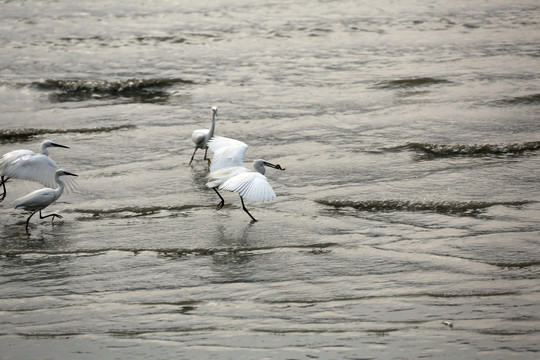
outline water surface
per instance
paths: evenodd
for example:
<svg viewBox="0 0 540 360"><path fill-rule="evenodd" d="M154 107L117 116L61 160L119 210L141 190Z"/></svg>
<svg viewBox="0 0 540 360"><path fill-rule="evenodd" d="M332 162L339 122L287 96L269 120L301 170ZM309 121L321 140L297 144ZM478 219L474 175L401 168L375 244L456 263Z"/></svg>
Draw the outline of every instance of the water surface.
<svg viewBox="0 0 540 360"><path fill-rule="evenodd" d="M0 154L17 149L37 150L45 138L71 147L51 150L51 157L63 168L78 175L79 191L65 194L43 213L62 213L63 220L31 220L29 236L24 231L27 214L12 208L12 201L41 185L15 180L8 182L8 196L0 205L0 343L3 359L188 358L367 359L446 358L538 359L540 349L539 179L540 175L539 5L534 1L446 2L401 2L313 1L308 5L282 0L260 5L242 1L197 2L137 1L128 4L99 1L70 3L46 1L0 3ZM260 157L288 168L266 174L278 197L270 203L245 203L258 222L251 223L236 194L224 193L226 206L218 212L216 194L205 187L208 166L199 150L191 167L188 163L193 151L191 131L210 126L211 106L220 107L215 133L247 142L246 164Z"/></svg>

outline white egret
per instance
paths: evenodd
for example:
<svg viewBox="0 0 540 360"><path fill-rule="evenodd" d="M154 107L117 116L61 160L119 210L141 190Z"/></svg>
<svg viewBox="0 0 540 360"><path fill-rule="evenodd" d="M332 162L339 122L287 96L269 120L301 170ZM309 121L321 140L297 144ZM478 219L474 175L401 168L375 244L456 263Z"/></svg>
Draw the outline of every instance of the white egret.
<svg viewBox="0 0 540 360"><path fill-rule="evenodd" d="M218 108L215 105L212 109L213 113L210 129L198 129L193 131L192 135L192 139L195 144L195 149L191 158L189 164L191 164L194 158L197 149L205 149L204 160L207 160L207 154L208 148L207 144L209 140L213 137L215 128L215 119L217 115Z"/></svg>
<svg viewBox="0 0 540 360"><path fill-rule="evenodd" d="M256 160L252 163L255 171L245 168L242 159L248 147L245 143L237 140L224 137L213 137L209 142L209 147L214 153L208 177L210 181L206 183L206 186L213 189L221 200L217 207L218 210L222 208L225 201L217 189L235 192L240 195L243 210L250 216L253 221L257 221L250 213L245 206L244 199L259 201L269 201L275 198L276 194L265 176L265 166L280 170L286 170L278 164L275 165L265 160L261 159Z"/></svg>
<svg viewBox="0 0 540 360"><path fill-rule="evenodd" d="M57 165L49 156L48 147L57 147L68 148L70 147L55 143L49 139L40 144L40 153L37 154L29 150L14 150L3 155L0 159L0 170L1 182L0 184L3 188L3 192L0 196L0 202L3 201L7 194L5 184L11 178L38 182L48 187L52 187L56 185L55 178L55 173L59 168ZM70 178L65 179L68 190L74 190L76 187L76 182Z"/></svg>
<svg viewBox="0 0 540 360"><path fill-rule="evenodd" d="M28 218L26 222L26 231L28 234L28 228L30 219L35 213L39 211L40 219L51 217L53 222L55 217L62 218L62 216L58 214L53 214L42 216L41 211L60 197L64 189L64 181L60 178L63 176L77 176L76 174L70 173L62 169L60 169L55 172L55 181L58 185L57 189L47 188L43 188L32 192L14 201L15 209L18 209L28 211L32 211L32 213Z"/></svg>

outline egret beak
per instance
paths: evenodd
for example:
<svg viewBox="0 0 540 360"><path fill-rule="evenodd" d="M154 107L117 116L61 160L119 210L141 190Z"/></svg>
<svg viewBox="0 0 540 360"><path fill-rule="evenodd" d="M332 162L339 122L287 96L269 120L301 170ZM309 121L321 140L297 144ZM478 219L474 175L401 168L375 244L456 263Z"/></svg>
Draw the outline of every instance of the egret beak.
<svg viewBox="0 0 540 360"><path fill-rule="evenodd" d="M67 146L55 143L51 143L51 146L65 148L70 148Z"/></svg>
<svg viewBox="0 0 540 360"><path fill-rule="evenodd" d="M275 165L271 163L264 161L264 165L275 169L282 170L282 171L286 170L286 168L282 168L279 164L275 164Z"/></svg>
<svg viewBox="0 0 540 360"><path fill-rule="evenodd" d="M63 175L75 176L79 176L78 175L71 173L70 173L66 171L65 170Z"/></svg>

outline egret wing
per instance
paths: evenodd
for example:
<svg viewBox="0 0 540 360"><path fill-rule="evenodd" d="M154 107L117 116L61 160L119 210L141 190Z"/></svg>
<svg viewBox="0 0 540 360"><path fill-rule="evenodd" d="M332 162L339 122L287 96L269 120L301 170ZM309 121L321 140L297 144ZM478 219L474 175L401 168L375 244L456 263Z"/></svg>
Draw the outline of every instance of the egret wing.
<svg viewBox="0 0 540 360"><path fill-rule="evenodd" d="M208 143L210 150L214 152L214 155L211 163L210 170L211 172L230 167L234 167L238 166L243 167L243 157L248 147L248 145L241 141L225 137L215 136Z"/></svg>
<svg viewBox="0 0 540 360"><path fill-rule="evenodd" d="M75 178L65 175L64 176L60 176L60 180L62 180L63 181L65 185L65 189L66 193L68 193L76 191L78 189L78 185L75 179Z"/></svg>
<svg viewBox="0 0 540 360"><path fill-rule="evenodd" d="M0 173L9 178L38 182L50 188L56 188L55 173L59 168L55 162L48 156L41 154L36 154L29 150L16 150L3 155L0 159ZM62 176L61 178L65 185L67 192L72 192L76 190L78 186L75 180L69 176Z"/></svg>
<svg viewBox="0 0 540 360"><path fill-rule="evenodd" d="M58 167L54 161L47 156L41 154L25 155L20 157L14 161L12 163L6 171L6 175L12 178L16 178L18 179L38 182L50 188L56 187L55 174Z"/></svg>
<svg viewBox="0 0 540 360"><path fill-rule="evenodd" d="M209 146L211 150L215 152L216 150L220 148L234 146L232 147L242 146L247 148L247 146L244 142L234 139L226 137L218 136L213 136L209 142Z"/></svg>
<svg viewBox="0 0 540 360"><path fill-rule="evenodd" d="M32 151L28 150L14 150L3 155L0 159L0 174L9 177L13 177L10 173L10 168L12 164L22 157L27 155L31 156L36 154Z"/></svg>
<svg viewBox="0 0 540 360"><path fill-rule="evenodd" d="M265 176L257 172L250 172L252 171L241 173L225 181L219 188L220 189L236 192L245 199L256 201L268 201L273 199L277 196Z"/></svg>
<svg viewBox="0 0 540 360"><path fill-rule="evenodd" d="M18 179L38 182L50 188L56 188L57 186L55 178L55 173L59 168L55 162L48 156L40 154L35 154L33 155L25 155L14 161L10 167L10 172L7 176ZM67 192L73 191L77 189L77 183L71 176L61 176L60 179L64 182Z"/></svg>

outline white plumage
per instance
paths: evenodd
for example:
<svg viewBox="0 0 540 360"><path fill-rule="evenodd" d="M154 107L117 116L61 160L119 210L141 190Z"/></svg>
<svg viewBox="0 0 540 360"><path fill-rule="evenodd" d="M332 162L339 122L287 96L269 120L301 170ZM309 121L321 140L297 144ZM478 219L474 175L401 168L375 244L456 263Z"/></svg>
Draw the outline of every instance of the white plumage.
<svg viewBox="0 0 540 360"><path fill-rule="evenodd" d="M78 176L61 169L60 169L55 172L54 180L58 185L57 189L47 188L43 188L32 192L14 201L14 205L15 209L28 211L32 211L32 213L28 218L26 224L26 230L28 233L28 227L30 219L35 213L39 211L41 220L51 216L53 221L55 217L61 218L63 217L57 214L52 214L45 216L41 216L41 211L55 201L62 195L65 185L61 177L72 176Z"/></svg>
<svg viewBox="0 0 540 360"><path fill-rule="evenodd" d="M215 190L222 201L218 204L218 209L222 208L224 204L224 199L217 190L225 190L238 193L241 199L243 209L255 222L256 220L245 207L243 199L258 201L268 201L274 199L276 195L273 189L264 175L266 166L281 170L286 170L277 165L272 164L262 159L254 160L253 165L255 171L245 168L243 162L243 157L248 147L245 143L234 139L216 136L209 141L208 146L214 153L208 177L209 181L206 186Z"/></svg>
<svg viewBox="0 0 540 360"><path fill-rule="evenodd" d="M211 172L208 176L210 181L205 185L210 188L218 187L221 190L225 190L238 193L243 198L250 200L263 202L272 200L277 196L269 183L267 178L259 172L255 172L244 167L231 167Z"/></svg>
<svg viewBox="0 0 540 360"><path fill-rule="evenodd" d="M264 175L249 171L250 172L239 173L222 184L221 189L238 193L242 197L249 200L259 201L263 202L273 200L277 196Z"/></svg>
<svg viewBox="0 0 540 360"><path fill-rule="evenodd" d="M243 157L248 147L248 145L241 141L225 137L215 136L208 142L208 146L214 154L210 167L210 171L213 172L222 169L232 167L244 167L243 161Z"/></svg>
<svg viewBox="0 0 540 360"><path fill-rule="evenodd" d="M40 153L37 154L29 150L14 150L3 155L0 159L0 166L1 184L4 192L1 196L0 201L4 199L6 195L5 182L10 179L17 179L38 182L46 186L51 188L56 185L55 177L55 173L59 168L55 162L49 157L48 147L57 147L70 148L56 143L50 140L45 140L40 146ZM77 185L74 179L67 177L64 180L68 191L72 191L76 189Z"/></svg>
<svg viewBox="0 0 540 360"><path fill-rule="evenodd" d="M218 108L215 105L212 109L213 113L211 127L208 129L197 129L192 132L192 140L195 145L195 149L191 158L189 164L191 164L194 158L197 149L205 149L205 153L204 158L206 161L207 157L207 151L208 149L207 144L209 140L213 137L215 128L215 118L217 115Z"/></svg>

